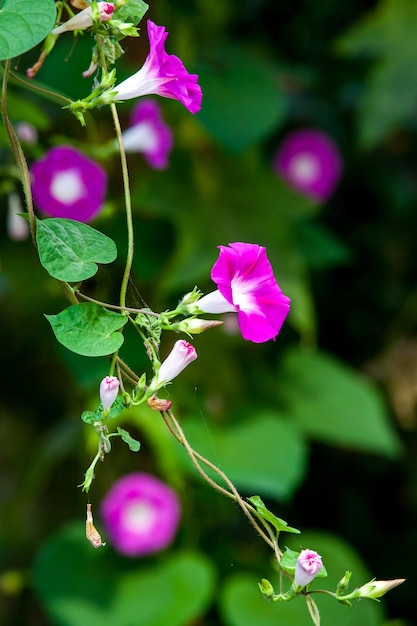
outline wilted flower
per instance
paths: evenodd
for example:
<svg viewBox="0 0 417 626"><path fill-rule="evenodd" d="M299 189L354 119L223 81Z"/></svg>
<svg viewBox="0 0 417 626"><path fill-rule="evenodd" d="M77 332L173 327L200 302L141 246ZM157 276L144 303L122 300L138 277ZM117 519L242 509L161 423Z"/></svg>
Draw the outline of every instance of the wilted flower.
<svg viewBox="0 0 417 626"><path fill-rule="evenodd" d="M107 183L107 174L97 163L74 148L69 146L59 146L51 149L40 159L34 162L31 168L32 188L34 201L41 212L51 217L60 217L85 222L92 220L99 212L104 202Z"/></svg>
<svg viewBox="0 0 417 626"><path fill-rule="evenodd" d="M188 312L192 314L204 312L211 313L237 312L239 325L243 338L258 343L265 342L277 336L288 314L290 307L290 300L281 290L274 276L265 248L255 244L237 242L224 246L219 246L220 254L212 269L211 278L217 285L219 289L204 296L194 304L185 307Z"/></svg>
<svg viewBox="0 0 417 626"><path fill-rule="evenodd" d="M188 73L181 60L176 55L168 55L165 50L165 42L169 34L163 26L159 26L148 19L147 26L150 47L150 51L141 69L113 89L112 93L116 100L126 100L152 94L179 100L192 114L197 112L201 109L202 94L197 75Z"/></svg>
<svg viewBox="0 0 417 626"><path fill-rule="evenodd" d="M116 550L129 557L141 556L162 550L171 543L176 533L180 517L180 505L177 495L170 487L151 475L144 473L133 473L125 476L116 482L104 498L101 504L101 514L107 535Z"/></svg>
<svg viewBox="0 0 417 626"><path fill-rule="evenodd" d="M98 548L107 545L102 542L101 536L97 530L94 525L93 517L91 507L91 503L87 503L86 524L86 538L91 544L94 548Z"/></svg>
<svg viewBox="0 0 417 626"><path fill-rule="evenodd" d="M131 127L122 133L123 144L126 152L130 153L137 152L143 153L144 157L151 167L158 169L163 169L167 167L168 163L168 157L173 144L173 139L171 129L164 123L158 103L148 99L140 101L134 108L131 117Z"/></svg>
<svg viewBox="0 0 417 626"><path fill-rule="evenodd" d="M92 9L91 5L87 7L62 24L51 31L51 35L58 35L64 32L86 29L93 25ZM111 19L114 11L114 4L109 2L98 2L97 6L99 13L100 21L107 21Z"/></svg>
<svg viewBox="0 0 417 626"><path fill-rule="evenodd" d="M195 349L191 344L184 340L178 340L174 345L169 355L162 363L155 377L151 383L150 389L154 391L162 387L177 376L193 361L197 358L197 353Z"/></svg>
<svg viewBox="0 0 417 626"><path fill-rule="evenodd" d="M303 588L311 582L320 572L323 567L321 556L316 552L309 549L305 549L300 552L297 560L294 579L294 586L297 588Z"/></svg>
<svg viewBox="0 0 417 626"><path fill-rule="evenodd" d="M313 129L307 129L294 132L285 139L274 157L273 166L275 171L293 188L315 201L324 202L331 196L340 179L343 167L341 156L338 148L332 139L322 131Z"/></svg>
<svg viewBox="0 0 417 626"><path fill-rule="evenodd" d="M118 378L114 376L107 376L101 381L100 388L100 399L104 410L107 411L111 408L118 394L120 384Z"/></svg>

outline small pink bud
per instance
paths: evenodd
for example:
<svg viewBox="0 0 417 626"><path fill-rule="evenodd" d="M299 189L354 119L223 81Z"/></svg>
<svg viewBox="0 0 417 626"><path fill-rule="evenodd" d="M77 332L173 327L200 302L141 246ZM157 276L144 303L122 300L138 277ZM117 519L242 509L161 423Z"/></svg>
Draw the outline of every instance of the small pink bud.
<svg viewBox="0 0 417 626"><path fill-rule="evenodd" d="M184 340L178 340L174 345L172 351L161 365L159 370L154 380L151 384L151 388L155 390L160 388L180 374L189 364L197 358L197 353L195 349L191 344Z"/></svg>
<svg viewBox="0 0 417 626"><path fill-rule="evenodd" d="M118 394L120 384L118 379L113 376L107 376L101 381L100 388L100 397L103 409L105 410L109 410L113 404Z"/></svg>
<svg viewBox="0 0 417 626"><path fill-rule="evenodd" d="M321 556L316 552L310 549L306 549L301 551L298 557L296 565L294 581L294 586L297 588L303 588L311 582L319 573L323 566Z"/></svg>

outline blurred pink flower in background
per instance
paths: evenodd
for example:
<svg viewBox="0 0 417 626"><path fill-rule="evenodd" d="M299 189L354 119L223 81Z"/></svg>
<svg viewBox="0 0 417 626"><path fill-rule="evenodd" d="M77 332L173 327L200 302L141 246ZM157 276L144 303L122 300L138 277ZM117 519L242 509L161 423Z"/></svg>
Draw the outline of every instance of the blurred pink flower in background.
<svg viewBox="0 0 417 626"><path fill-rule="evenodd" d="M304 129L292 133L285 138L275 155L273 162L273 170L286 181L291 187L315 201L324 202L332 195L342 175L343 164L339 149L332 139L322 131L314 129Z"/></svg>
<svg viewBox="0 0 417 626"><path fill-rule="evenodd" d="M82 222L87 222L93 219L100 211L104 202L107 184L107 176L105 170L93 160L71 146L59 146L51 149L40 159L34 162L30 170L34 203L41 212L50 217L67 218Z"/></svg>
<svg viewBox="0 0 417 626"><path fill-rule="evenodd" d="M25 210L22 204L20 196L16 191L11 191L8 196L8 210L6 224L8 234L10 238L15 241L21 241L27 239L30 233L29 223L21 214L25 214Z"/></svg>
<svg viewBox="0 0 417 626"><path fill-rule="evenodd" d="M201 108L202 96L201 88L198 84L198 75L189 74L182 62L177 56L166 54L165 44L168 34L164 26L159 26L148 19L147 26L150 47L150 51L141 69L111 90L117 100L125 100L153 94L178 100L193 114L198 112Z"/></svg>
<svg viewBox="0 0 417 626"><path fill-rule="evenodd" d="M150 166L156 169L165 169L168 165L168 159L173 143L173 138L171 130L163 120L160 107L158 103L149 99L143 99L133 108L131 116L131 126L122 134L123 144L126 152L131 153L138 152L142 153Z"/></svg>
<svg viewBox="0 0 417 626"><path fill-rule="evenodd" d="M152 475L145 473L133 473L125 476L115 483L101 502L101 515L107 535L115 550L129 557L135 557L142 556L162 550L171 543L176 533L180 519L180 506L178 497L173 489Z"/></svg>

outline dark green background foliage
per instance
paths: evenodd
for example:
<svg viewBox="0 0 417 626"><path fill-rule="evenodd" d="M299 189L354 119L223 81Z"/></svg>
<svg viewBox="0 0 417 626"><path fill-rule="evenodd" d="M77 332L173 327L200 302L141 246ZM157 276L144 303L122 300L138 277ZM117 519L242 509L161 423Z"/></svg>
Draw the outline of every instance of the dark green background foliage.
<svg viewBox="0 0 417 626"><path fill-rule="evenodd" d="M409 579L379 604L364 601L349 609L318 596L323 626L409 626L415 622L417 539L417 291L417 106L417 3L413 0L210 0L152 0L148 16L169 29L168 51L181 57L189 69L200 74L204 96L202 112L193 117L174 100L159 100L176 140L167 172L150 171L139 154L129 157L133 198L136 252L128 303L164 311L196 284L204 291L212 289L209 273L219 245L241 240L265 245L282 288L292 299L292 311L277 341L255 346L217 328L194 340L200 358L168 389L176 413L194 446L227 471L245 496L259 494L273 512L304 532L287 540L291 548L312 547L323 555L332 586L349 569L354 570L354 586L372 577ZM283 606L265 603L256 587L261 576L275 580L269 554L236 507L202 483L157 414L145 409L126 411L118 419L143 445L136 456L121 443L98 469L91 496L94 509L111 484L126 472L150 471L177 488L184 509L181 529L172 548L152 558L126 560L107 547L95 552L82 536L86 496L77 488L95 448L79 415L96 407L99 379L108 372L106 359L77 356L56 342L44 313L55 317L66 305L63 293L38 262L31 241L12 243L2 226L0 257L0 304L2 367L0 406L1 473L0 490L0 622L2 626L218 626L303 626L310 623L303 600ZM271 159L282 138L293 129L313 126L328 132L340 146L346 169L334 197L319 207L289 189L271 173ZM97 148L112 137L112 122L107 108L88 114L86 129L57 105L11 84L9 108L12 121L28 120L39 129L39 144L26 149L29 163L53 145L68 142L99 159ZM124 261L125 223L118 161L103 162L110 176L107 204L94 226L117 242L118 261L102 266L85 284L85 291L97 299L115 301ZM86 36L62 36L36 80L71 97L84 97L92 84L80 76L88 65L92 41ZM148 52L145 36L124 43L128 53L118 63L119 77L138 70ZM8 173L12 162L2 127L0 131L2 222L4 227L8 193L17 185ZM144 349L127 326L121 355L139 373L148 367ZM17 66L22 75L37 58L39 48L20 57ZM119 107L126 128L131 102Z"/></svg>

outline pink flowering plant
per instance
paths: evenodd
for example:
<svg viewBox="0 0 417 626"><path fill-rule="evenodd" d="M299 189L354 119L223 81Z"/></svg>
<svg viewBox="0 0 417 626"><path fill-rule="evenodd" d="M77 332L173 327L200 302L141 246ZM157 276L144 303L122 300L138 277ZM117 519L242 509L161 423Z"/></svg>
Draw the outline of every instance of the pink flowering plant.
<svg viewBox="0 0 417 626"><path fill-rule="evenodd" d="M249 354L257 345L272 341L279 348L280 334L290 312L290 299L276 280L283 268L272 266L265 246L252 241L227 241L218 246L218 260L213 247L211 277L216 288L205 294L191 283L189 290L171 309L157 311L148 306L129 306L128 297L135 251L135 230L127 154L136 149L143 152L152 168L165 169L173 135L162 119L157 102L139 99L150 94L178 101L192 115L202 108L202 91L197 74L190 74L180 58L166 51L167 30L148 19L146 24L149 52L140 70L118 83L114 62L123 52L120 42L124 36L138 36L137 27L148 7L140 0L110 3L93 1L76 13L66 2L58 2L47 30L39 63L52 52L57 38L88 30L94 38L91 71L97 73L89 96L72 102L57 95L69 118L72 112L82 125L88 124L93 110L109 106L116 135L122 177L127 246L120 249L111 237L88 223L100 219L106 201L108 173L104 165L74 146L60 143L34 158L28 167L21 143L8 117L7 85L12 72L11 60L6 58L3 81L2 114L23 185L29 228L42 267L59 285L69 304L58 313L45 315L57 341L69 351L88 358L106 358L107 374L96 381L96 408L82 412L81 418L90 430L95 447L80 485L87 498L93 493L94 481L116 442L124 442L132 452L140 452L141 444L130 432L117 424L136 407L148 407L186 454L201 478L213 489L236 504L271 551L279 574L279 590L267 578L258 583L262 595L275 603L304 599L314 624L320 624L320 614L313 594L325 593L344 605L358 598L376 599L403 581L371 581L348 593L350 572L346 572L334 591L316 587L328 575L321 556L311 547L296 551L281 548L281 534L300 535L300 531L270 511L259 496L243 497L227 474L192 446L174 410L176 380L186 369L196 372L198 354L192 337L222 327L224 313L234 315ZM101 502L101 516L106 542L94 524L91 501L87 501L86 537L95 549L109 544L125 556L136 557L161 551L173 542L180 523L180 498L173 488L142 470L128 474L114 483ZM119 254L125 263L116 283L117 302L101 300L91 286L100 266L110 267ZM148 358L148 366L136 372L122 356L122 348L128 341ZM322 200L333 190L340 167L334 164L331 181L297 187ZM133 110L130 129L123 133L117 102L139 98ZM278 160L279 171L288 172L289 148ZM319 169L324 161L324 145L316 139ZM306 162L298 168L306 176ZM27 72L32 78L39 66ZM70 16L63 20L64 7ZM134 338L125 331L129 326Z"/></svg>

